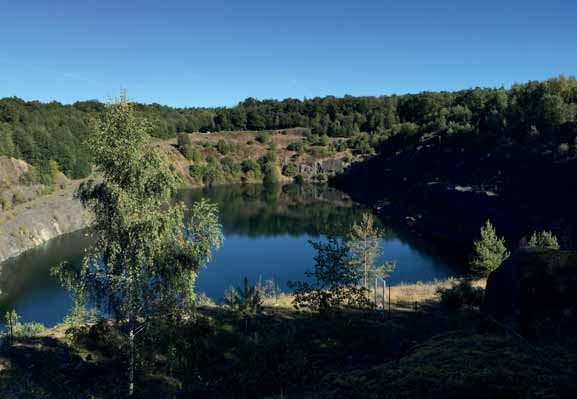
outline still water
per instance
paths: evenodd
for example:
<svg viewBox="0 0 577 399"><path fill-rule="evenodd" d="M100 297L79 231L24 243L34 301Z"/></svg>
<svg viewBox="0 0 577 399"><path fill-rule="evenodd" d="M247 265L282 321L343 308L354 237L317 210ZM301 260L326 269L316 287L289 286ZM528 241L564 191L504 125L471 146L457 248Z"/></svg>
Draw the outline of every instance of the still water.
<svg viewBox="0 0 577 399"><path fill-rule="evenodd" d="M343 193L331 188L310 185L267 188L261 185L240 185L186 190L179 193L179 199L189 204L204 197L218 204L225 239L220 249L214 253L211 263L200 272L196 287L197 292L203 292L216 301L221 301L224 290L232 285L240 285L245 275L253 283L260 279L264 282L271 279L286 291L288 281L303 280L305 270L312 268L314 252L308 241L325 238L327 234L342 235L367 209L354 203ZM50 274L50 267L64 261L80 264L85 247L91 244L83 232L76 232L53 240L1 265L0 280L0 312L14 308L22 317L22 321L36 321L50 326L60 322L67 313L70 303L69 295ZM384 233L382 241L383 260L395 260L398 266L389 279L390 284L440 279L458 274L459 269L453 262L441 256L436 247L382 225Z"/></svg>

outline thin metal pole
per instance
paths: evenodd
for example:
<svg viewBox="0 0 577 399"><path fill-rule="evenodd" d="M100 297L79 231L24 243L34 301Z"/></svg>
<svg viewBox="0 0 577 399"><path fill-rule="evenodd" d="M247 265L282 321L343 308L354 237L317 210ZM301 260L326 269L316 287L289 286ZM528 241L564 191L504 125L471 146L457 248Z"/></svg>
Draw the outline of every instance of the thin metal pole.
<svg viewBox="0 0 577 399"><path fill-rule="evenodd" d="M375 309L378 309L377 289L378 285L378 280L376 276L375 278L374 293L374 297Z"/></svg>
<svg viewBox="0 0 577 399"><path fill-rule="evenodd" d="M383 279L382 299L383 307L383 317L384 319L385 311L385 296L386 284L386 280Z"/></svg>
<svg viewBox="0 0 577 399"><path fill-rule="evenodd" d="M389 320L391 317L391 287L389 284L388 289L389 298L388 302L389 316Z"/></svg>

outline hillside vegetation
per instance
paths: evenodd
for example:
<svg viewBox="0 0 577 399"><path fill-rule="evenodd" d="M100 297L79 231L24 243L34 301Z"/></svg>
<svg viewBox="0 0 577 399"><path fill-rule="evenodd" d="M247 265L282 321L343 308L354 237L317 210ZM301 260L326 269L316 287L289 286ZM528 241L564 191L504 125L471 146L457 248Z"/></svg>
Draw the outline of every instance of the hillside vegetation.
<svg viewBox="0 0 577 399"><path fill-rule="evenodd" d="M342 139L311 135L308 129L288 129L286 130L257 132L247 131L208 133L179 134L176 139L159 142L160 146L170 154L175 168L191 185L209 185L227 183L265 182L276 183L299 181L326 181L327 176L340 171L356 157Z"/></svg>
<svg viewBox="0 0 577 399"><path fill-rule="evenodd" d="M308 99L262 100L248 99L231 108L174 108L153 104L135 104L136 112L148 119L154 136L161 138L173 138L177 133L249 130L274 130L298 127L307 128L316 136L345 137L350 138L350 147L361 153L371 153L373 148L388 150L400 147L417 146L428 137L438 141L438 137L477 145L482 142L491 148L520 147L543 159L567 159L575 154L577 130L575 124L577 113L577 82L574 77L566 78L562 76L548 81L516 84L509 88L477 88L453 92L428 92L396 96L335 98L331 96ZM54 159L63 171L71 178L84 177L90 172L90 155L82 144L93 120L104 112L104 105L96 101L77 102L71 105L53 103L26 102L17 98L0 99L0 154L24 160L41 167ZM447 151L461 150L457 147L447 147Z"/></svg>

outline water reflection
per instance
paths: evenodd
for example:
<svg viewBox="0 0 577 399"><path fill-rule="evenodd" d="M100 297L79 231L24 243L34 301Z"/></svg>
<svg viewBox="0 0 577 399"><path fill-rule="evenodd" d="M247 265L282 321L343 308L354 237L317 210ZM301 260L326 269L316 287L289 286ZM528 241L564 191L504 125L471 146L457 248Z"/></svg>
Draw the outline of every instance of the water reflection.
<svg viewBox="0 0 577 399"><path fill-rule="evenodd" d="M343 235L366 209L355 203L345 194L332 188L311 185L299 186L294 185L266 187L261 185L238 185L184 190L179 193L177 199L189 204L201 198L208 198L218 205L225 238L222 248L216 252L210 265L200 273L196 288L218 301L227 287L240 284L245 275L252 281L273 279L285 290L287 281L302 279L305 271L313 266L314 253L307 241L330 234ZM70 297L50 274L49 269L58 262L67 261L80 264L84 249L89 243L82 233L75 233L54 240L2 265L0 276L0 311L15 308L26 321L34 320L50 325L60 322L66 313L70 304ZM397 260L397 268L389 281L394 284L403 281L409 282L449 277L458 272L451 260L444 257L437 248L404 232L383 226L385 233L382 243L385 254L384 260Z"/></svg>

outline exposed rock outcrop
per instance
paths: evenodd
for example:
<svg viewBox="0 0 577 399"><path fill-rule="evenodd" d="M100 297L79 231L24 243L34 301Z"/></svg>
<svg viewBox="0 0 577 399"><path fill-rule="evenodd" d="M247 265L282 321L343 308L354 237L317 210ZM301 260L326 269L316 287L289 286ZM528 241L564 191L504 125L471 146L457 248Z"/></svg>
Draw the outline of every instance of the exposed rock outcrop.
<svg viewBox="0 0 577 399"><path fill-rule="evenodd" d="M90 221L90 215L83 208L80 202L73 197L73 188L47 195L18 206L9 212L0 213L0 262L12 257L17 256L26 251L44 243L57 236L79 230L87 226Z"/></svg>
<svg viewBox="0 0 577 399"><path fill-rule="evenodd" d="M21 179L23 175L31 170L31 166L23 161L6 157L0 157L0 262L20 254L60 235L72 232L86 227L90 219L89 215L83 208L79 201L73 198L75 187L63 174L59 173L55 177L55 186L49 189L41 184L22 184ZM46 194L55 188L59 189L50 194ZM68 187L63 189L59 187Z"/></svg>
<svg viewBox="0 0 577 399"><path fill-rule="evenodd" d="M505 262L489 275L482 312L485 316L518 329L526 335L533 335L545 329L556 328L575 327L577 320L577 253L568 251L541 250L523 250L517 252L508 258Z"/></svg>
<svg viewBox="0 0 577 399"><path fill-rule="evenodd" d="M338 173L344 170L347 165L342 158L328 158L330 159L319 160L312 163L304 163L299 166L299 173L306 178L311 178L321 173L330 174Z"/></svg>

